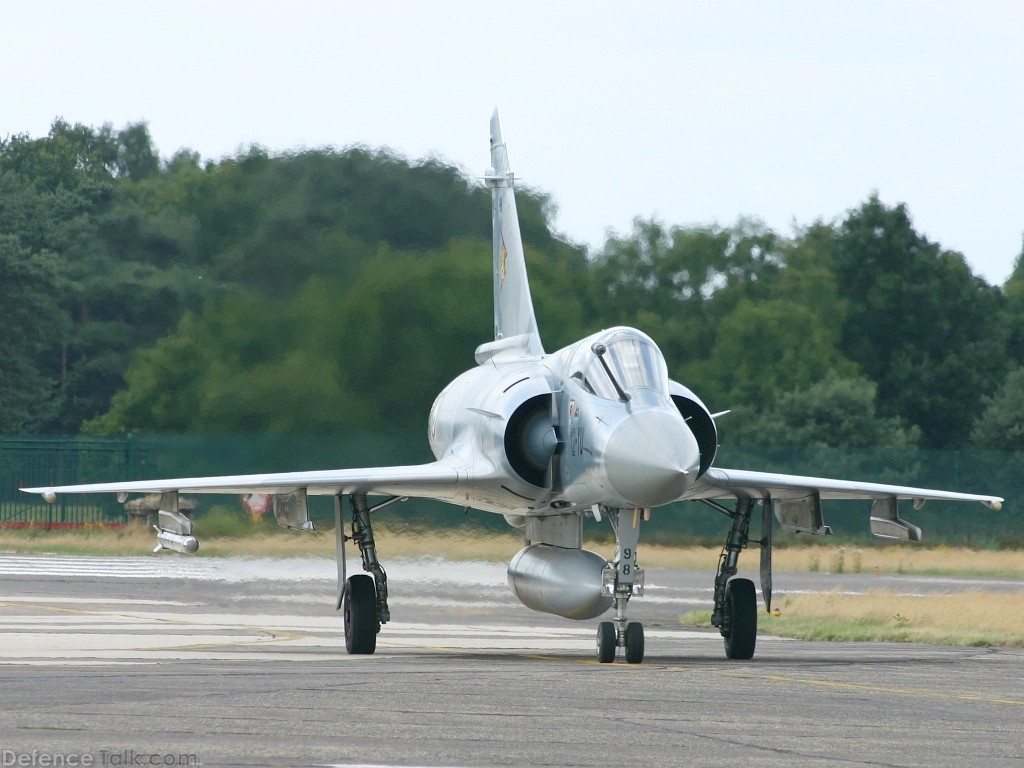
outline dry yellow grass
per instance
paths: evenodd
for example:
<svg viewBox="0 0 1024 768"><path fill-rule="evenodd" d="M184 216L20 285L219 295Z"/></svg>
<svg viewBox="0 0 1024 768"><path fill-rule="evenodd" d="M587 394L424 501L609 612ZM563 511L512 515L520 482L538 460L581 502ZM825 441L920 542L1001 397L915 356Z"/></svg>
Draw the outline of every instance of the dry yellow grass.
<svg viewBox="0 0 1024 768"><path fill-rule="evenodd" d="M974 646L1024 646L1024 589L1014 592L996 592L974 591L944 595L915 596L897 595L885 590L873 591L863 595L844 595L836 593L787 597L782 601L780 617L761 617L760 624L763 631L770 634L819 640L891 641Z"/></svg>
<svg viewBox="0 0 1024 768"><path fill-rule="evenodd" d="M122 528L98 528L69 530L0 530L0 552L89 554L100 555L144 555L155 546L154 531L141 523ZM444 556L456 560L480 559L491 561L508 560L522 545L521 535L511 530L506 534L473 535L464 531L449 533L442 531L413 531L404 527L392 530L387 525L376 525L375 532L382 557ZM202 535L201 523L197 528L201 554L212 556L244 555L249 556L333 556L337 546L334 531L301 532L284 530L266 522L253 532L239 537L207 537Z"/></svg>
<svg viewBox="0 0 1024 768"><path fill-rule="evenodd" d="M871 573L955 573L969 575L1024 577L1024 550L977 550L945 547L927 548L908 544L878 547L851 547L820 545L775 549L773 553L773 570L778 573L790 572ZM694 569L715 568L720 550L716 548L644 546L641 542L639 553L643 565ZM758 547L752 546L739 558L746 570L756 570L759 559Z"/></svg>
<svg viewBox="0 0 1024 768"><path fill-rule="evenodd" d="M0 530L0 551L20 553L59 553L109 555L125 555L145 553L156 545L152 530L140 525L120 529L98 528L94 529L66 530Z"/></svg>
<svg viewBox="0 0 1024 768"><path fill-rule="evenodd" d="M812 546L777 548L772 557L775 572L950 573L1024 578L1024 550L974 550L963 548L925 548L908 544L861 548L819 544ZM419 530L379 524L375 528L382 557L442 556L456 560L477 559L496 562L507 561L522 545L521 532L509 528L508 532L476 533L470 528ZM152 530L140 525L119 529L91 529L76 531L0 531L0 552L52 552L109 555L145 554L155 543ZM239 537L203 537L200 523L201 554L210 555L290 556L317 555L333 556L336 541L333 531L302 533L282 530L269 523L261 525L258 532ZM640 544L639 553L642 566L707 570L716 568L720 549L708 547L670 547ZM756 570L759 556L757 546L752 546L740 556L744 570ZM610 558L615 547L607 542L588 542L586 546Z"/></svg>
<svg viewBox="0 0 1024 768"><path fill-rule="evenodd" d="M1017 550L980 550L946 547L925 548L918 545L904 544L893 544L879 547L817 546L802 548L778 549L773 553L773 567L778 572L794 571L913 573L958 573L962 574L1024 576L1024 552Z"/></svg>

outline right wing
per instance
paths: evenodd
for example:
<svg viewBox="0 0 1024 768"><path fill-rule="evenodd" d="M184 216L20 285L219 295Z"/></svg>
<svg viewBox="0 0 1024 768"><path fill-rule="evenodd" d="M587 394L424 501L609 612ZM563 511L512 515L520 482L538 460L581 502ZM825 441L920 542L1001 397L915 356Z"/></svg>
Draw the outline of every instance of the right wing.
<svg viewBox="0 0 1024 768"><path fill-rule="evenodd" d="M452 458L427 464L370 468L167 479L27 488L22 491L39 494L51 504L59 493L115 493L121 502L131 493L160 494L156 551L166 548L185 553L195 553L199 547L191 517L179 510L179 493L246 494L275 494L274 514L279 524L291 528L311 528L305 495L382 495L396 497L421 497L453 502L469 479L469 474L461 463ZM345 583L343 562L339 558L339 608ZM338 547L343 547L344 533L338 517L337 524ZM336 503L336 515L340 515L340 506Z"/></svg>

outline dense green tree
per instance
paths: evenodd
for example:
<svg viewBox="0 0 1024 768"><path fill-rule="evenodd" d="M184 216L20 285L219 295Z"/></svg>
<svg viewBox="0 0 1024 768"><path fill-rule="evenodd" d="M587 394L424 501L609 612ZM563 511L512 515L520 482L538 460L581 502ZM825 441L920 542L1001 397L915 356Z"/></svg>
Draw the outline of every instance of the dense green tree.
<svg viewBox="0 0 1024 768"><path fill-rule="evenodd" d="M156 176L159 172L161 163L159 156L152 142L148 127L145 123L130 124L117 134L117 156L116 163L117 175L123 178L127 178L137 181Z"/></svg>
<svg viewBox="0 0 1024 768"><path fill-rule="evenodd" d="M489 299L489 245L483 241L455 241L446 251L424 254L379 249L351 286L327 278L314 278L290 301L266 299L250 292L212 302L198 315L187 315L176 333L138 355L127 375L128 387L114 398L112 411L88 425L91 432L187 432L197 430L216 433L317 432L370 426L403 428L422 423L433 397L448 380L473 364L472 349L487 338L491 326Z"/></svg>
<svg viewBox="0 0 1024 768"><path fill-rule="evenodd" d="M693 381L714 409L740 406L757 409L767 407L779 393L807 387L821 380L831 372L852 373L856 367L841 357L836 348L833 330L813 308L787 300L775 299L757 302L743 298L737 307L722 319L713 348L707 360L692 366Z"/></svg>
<svg viewBox="0 0 1024 768"><path fill-rule="evenodd" d="M419 424L438 389L473 363L470 352L490 335L490 203L487 189L441 161L411 162L391 152L360 147L274 155L257 146L215 162L184 149L162 163L144 123L97 129L57 120L45 138L15 136L0 141L0 313L7 366L0 378L1 431L73 432L88 420L92 430L281 432ZM881 424L916 424L927 447L960 443L1009 365L1024 363L1024 272L1019 264L1002 292L971 274L962 258L915 233L905 206L887 208L874 196L835 225L818 222L784 239L753 218L730 226L676 227L637 218L629 235L612 237L588 262L585 251L551 232L552 202L544 193L521 188L517 198L537 314L546 349L552 351L599 327L628 323L650 333L664 350L673 376L694 387L715 409L734 407L763 432L782 406L779 393L817 395L824 386L839 417L865 403L843 395L842 381L878 386L872 401Z"/></svg>
<svg viewBox="0 0 1024 768"><path fill-rule="evenodd" d="M117 138L109 124L97 130L80 124L71 125L59 118L53 124L47 138L35 139L23 134L0 140L0 171L9 171L20 176L40 191L51 192L62 190L78 193L91 203L99 202L112 192L118 154Z"/></svg>
<svg viewBox="0 0 1024 768"><path fill-rule="evenodd" d="M970 464L964 469L975 477L984 478L992 493L1001 495L1011 500L1018 497L1024 473L1024 366L1012 369L997 390L992 395L982 398L980 413L971 434L971 443L977 450L967 454ZM1009 541L1008 529L1002 532ZM1020 545L1019 535L1016 545Z"/></svg>
<svg viewBox="0 0 1024 768"><path fill-rule="evenodd" d="M13 137L0 143L0 185L5 191L0 208L0 229L35 257L46 253L54 274L49 297L50 307L62 311L63 323L45 325L50 333L50 359L44 367L55 378L44 391L58 392L58 409L47 408L42 397L35 410L34 429L41 431L76 432L82 420L108 408L111 395L123 384L122 373L137 344L162 336L181 315L180 305L167 308L166 296L140 291L140 285L163 281L145 261L146 254L127 254L110 247L109 234L119 231L119 215L114 212L119 184L128 184L130 178L152 176L158 162L145 125L131 125L118 133L107 125L98 130L57 120L46 138Z"/></svg>
<svg viewBox="0 0 1024 768"><path fill-rule="evenodd" d="M731 229L716 227L667 229L657 222L635 221L632 236L611 238L595 263L595 284L605 292L604 307L619 314L620 320L650 331L664 351L674 374L695 388L705 399L722 407L767 405L777 390L809 385L832 370L851 374L856 368L836 349L846 304L838 298L832 263L835 241L834 228L820 222L797 233L793 240L782 239L755 220L742 219Z"/></svg>
<svg viewBox="0 0 1024 768"><path fill-rule="evenodd" d="M127 387L114 397L111 411L87 425L90 432L324 432L372 427L419 432L434 397L452 378L475 364L471 354L477 345L491 339L492 320L489 240L453 240L445 249L423 252L397 251L382 245L364 264L360 273L349 285L327 277L312 277L292 300L272 299L250 292L212 301L201 312L187 315L176 332L137 354L127 374ZM552 326L553 335L579 333L580 304L567 299L564 292L542 280L536 303L540 316L562 321ZM565 255L531 252L531 267L544 276L571 274L574 262Z"/></svg>
<svg viewBox="0 0 1024 768"><path fill-rule="evenodd" d="M844 322L848 301L840 297L835 270L835 253L837 245L837 232L835 226L819 221L807 227L797 229L792 239L780 241L779 246L784 267L767 286L771 299L790 301L807 307L815 311L824 324L832 327L837 342Z"/></svg>
<svg viewBox="0 0 1024 768"><path fill-rule="evenodd" d="M342 387L341 360L332 354L329 298L332 292L316 280L287 304L272 301L246 292L211 301L200 313L187 313L176 331L150 348L140 350L126 373L127 387L116 394L108 412L86 424L86 432L102 434L123 432L158 433L254 434L266 432L298 434L373 423L373 404L358 401Z"/></svg>
<svg viewBox="0 0 1024 768"><path fill-rule="evenodd" d="M286 325L287 307L314 275L332 281L332 312L338 315L368 262L379 266L381 250L401 254L446 252L450 241L468 237L489 240L490 208L488 192L456 169L434 160L414 164L389 152L356 147L344 151L322 150L273 157L259 146L220 161L203 164L197 155L184 149L162 166L145 124L95 129L58 120L44 139L16 136L0 143L0 233L10 234L30 256L49 252L54 260L54 290L50 301L65 317L44 368L52 377L47 390L59 393L59 409L37 408L47 418L34 420L37 430L70 432L109 408L112 395L125 384L124 374L134 353L168 334L190 310L197 327L206 325L205 303L242 314L241 308L217 303L240 289L256 297ZM585 302L563 299L563 284L587 285L585 252L555 239L549 228L550 201L542 194L525 190L520 196L521 225L530 247L544 252L538 263L538 312L551 318L550 339L558 344L584 324ZM220 402L227 413L245 398L215 398L207 386L204 414L223 429L230 418L213 419L210 403ZM315 322L335 324L326 308ZM480 251L480 265L489 264L489 246ZM269 382L276 376L265 369L260 381ZM171 349L182 344L181 328ZM185 423L174 419L154 419L161 423ZM146 390L136 372L136 388Z"/></svg>
<svg viewBox="0 0 1024 768"><path fill-rule="evenodd" d="M863 376L845 376L831 372L818 381L805 387L777 392L774 401L763 409L739 408L719 420L720 437L730 448L724 451L726 460L745 466L756 466L771 470L825 477L858 477L901 484L917 484L921 478L920 454L914 450L919 440L919 430L896 417L884 417L878 413L875 385Z"/></svg>
<svg viewBox="0 0 1024 768"><path fill-rule="evenodd" d="M381 249L367 264L335 317L344 331L335 355L344 361L346 380L358 396L381 403L380 416L386 425L401 429L413 425L425 429L426 415L435 396L457 374L474 366L473 351L476 346L493 338L489 240L455 240L447 250L422 254Z"/></svg>
<svg viewBox="0 0 1024 768"><path fill-rule="evenodd" d="M1024 368L1017 368L1008 374L1005 380L992 396L982 398L982 411L974 426L971 436L972 443L979 448L1002 451L1024 451Z"/></svg>
<svg viewBox="0 0 1024 768"><path fill-rule="evenodd" d="M962 444L969 432L982 395L989 393L1005 372L1005 332L1002 294L972 273L960 254L943 250L914 230L905 204L888 208L875 195L847 216L840 228L835 251L835 272L840 296L847 303L840 345L844 354L859 365L863 373L877 383L882 415L904 417L921 429L924 444L929 447L950 447Z"/></svg>
<svg viewBox="0 0 1024 768"><path fill-rule="evenodd" d="M56 284L56 266L51 253L31 253L12 235L0 234L0 360L4 361L0 367L0 433L29 433L41 430L55 417L60 405L56 363L63 318L53 301Z"/></svg>
<svg viewBox="0 0 1024 768"><path fill-rule="evenodd" d="M1024 365L1024 242L1022 242L1021 251L1015 260L1013 271L1003 287L1007 305L1007 351L1012 362L1018 365Z"/></svg>
<svg viewBox="0 0 1024 768"><path fill-rule="evenodd" d="M776 236L755 220L741 220L732 230L715 226L690 228L668 227L657 221L637 218L628 237L611 236L594 260L595 311L604 325L622 324L635 326L654 336L674 371L711 354L721 320L744 298L749 299L766 295L764 286L781 267Z"/></svg>
<svg viewBox="0 0 1024 768"><path fill-rule="evenodd" d="M108 411L86 422L83 426L84 433L103 434L150 431L174 433L188 431L199 410L197 384L205 374L207 349L203 344L196 316L188 312L182 319L176 331L163 338L152 348L144 348L137 351L125 374L126 387L115 394Z"/></svg>
<svg viewBox="0 0 1024 768"><path fill-rule="evenodd" d="M194 167L183 163L171 181L182 185L172 202L165 197L155 202L195 219L200 233L200 251L208 256L213 279L243 284L250 290L280 295L292 293L313 274L332 275L344 282L354 278L381 242L399 250L443 248L450 238L488 234L490 225L489 200L454 169L435 162L413 165L386 152L371 152L357 147L343 152L320 150L274 158L257 148L237 158L227 159L197 174Z"/></svg>
<svg viewBox="0 0 1024 768"><path fill-rule="evenodd" d="M737 415L737 424L729 433L730 439L737 442L827 447L872 448L876 447L903 448L917 446L920 431L897 417L884 417L877 413L877 386L862 376L844 376L831 371L821 379L807 386L781 391L769 406L759 411L743 409Z"/></svg>
<svg viewBox="0 0 1024 768"><path fill-rule="evenodd" d="M546 350L551 352L568 345L599 328L592 302L593 292L593 277L583 249L555 241L542 250L527 245L525 249L532 296L542 341ZM486 285L490 284L489 244L486 253L480 252L476 258L486 265L489 282L479 289L487 293ZM492 319L483 331L485 335L493 329ZM493 318L493 303L488 302L489 316Z"/></svg>

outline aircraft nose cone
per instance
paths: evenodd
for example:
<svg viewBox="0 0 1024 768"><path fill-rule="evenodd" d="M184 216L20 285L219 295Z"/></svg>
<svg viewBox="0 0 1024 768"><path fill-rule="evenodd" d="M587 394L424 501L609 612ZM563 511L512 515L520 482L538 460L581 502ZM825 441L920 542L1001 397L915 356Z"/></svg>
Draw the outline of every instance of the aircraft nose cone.
<svg viewBox="0 0 1024 768"><path fill-rule="evenodd" d="M683 494L696 478L699 465L699 451L695 439L678 413L657 409L635 412L614 429L610 437L605 452L607 478L614 489L628 504L640 507L650 507L671 502Z"/></svg>

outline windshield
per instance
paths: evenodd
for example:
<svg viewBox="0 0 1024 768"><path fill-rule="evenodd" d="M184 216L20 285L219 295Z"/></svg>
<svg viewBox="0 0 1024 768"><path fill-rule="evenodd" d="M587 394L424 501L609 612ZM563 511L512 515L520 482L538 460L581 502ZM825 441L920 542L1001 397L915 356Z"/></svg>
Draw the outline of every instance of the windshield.
<svg viewBox="0 0 1024 768"><path fill-rule="evenodd" d="M592 351L593 343L605 346L604 361L624 391L645 387L668 395L668 379L666 363L657 346L648 338L639 332L630 329L609 332L594 339L592 343L582 344L574 362L574 376L586 390L598 396L609 399L618 399L619 395L596 353Z"/></svg>

